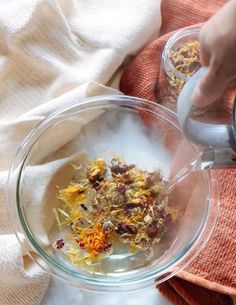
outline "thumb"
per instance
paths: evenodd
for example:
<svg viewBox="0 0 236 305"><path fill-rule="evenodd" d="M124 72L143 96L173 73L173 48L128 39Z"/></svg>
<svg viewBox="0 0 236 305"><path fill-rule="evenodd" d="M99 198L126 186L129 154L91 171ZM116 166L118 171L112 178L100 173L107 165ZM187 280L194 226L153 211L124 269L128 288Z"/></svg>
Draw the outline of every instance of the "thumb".
<svg viewBox="0 0 236 305"><path fill-rule="evenodd" d="M194 91L192 95L192 101L195 106L199 108L205 107L211 104L217 100L222 96L225 89L226 89L227 85L230 81L226 75L228 74L224 73L223 69L217 69L213 68L213 64L212 66L211 64L206 74L203 76L198 85Z"/></svg>

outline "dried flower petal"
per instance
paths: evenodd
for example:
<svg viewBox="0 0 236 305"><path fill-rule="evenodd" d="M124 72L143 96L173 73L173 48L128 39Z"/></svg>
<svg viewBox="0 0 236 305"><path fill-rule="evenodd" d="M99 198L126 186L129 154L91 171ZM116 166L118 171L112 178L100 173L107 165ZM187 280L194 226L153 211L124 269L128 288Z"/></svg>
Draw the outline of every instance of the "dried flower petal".
<svg viewBox="0 0 236 305"><path fill-rule="evenodd" d="M112 246L111 242L110 244L106 244L104 245L104 249L102 250L106 251L110 251L110 250Z"/></svg>
<svg viewBox="0 0 236 305"><path fill-rule="evenodd" d="M118 187L119 192L122 194L124 194L126 190L126 186L124 184L120 184Z"/></svg>
<svg viewBox="0 0 236 305"><path fill-rule="evenodd" d="M103 158L99 158L92 162L90 169L88 171L87 176L90 182L93 183L96 181L100 181L103 180L104 176L106 172L106 166L105 162Z"/></svg>
<svg viewBox="0 0 236 305"><path fill-rule="evenodd" d="M136 227L132 225L128 225L123 223L121 223L118 228L117 231L118 234L128 233L131 234L136 234L137 232L138 231Z"/></svg>
<svg viewBox="0 0 236 305"><path fill-rule="evenodd" d="M147 233L150 238L155 238L157 236L158 232L158 228L156 227L148 227L147 229Z"/></svg>
<svg viewBox="0 0 236 305"><path fill-rule="evenodd" d="M165 217L164 221L166 222L164 223L171 223L173 220L172 216L169 212Z"/></svg>
<svg viewBox="0 0 236 305"><path fill-rule="evenodd" d="M148 224L152 222L152 218L148 213L144 218L144 222Z"/></svg>
<svg viewBox="0 0 236 305"><path fill-rule="evenodd" d="M130 209L132 209L138 207L143 207L146 205L142 202L138 203L134 203L130 202L128 203L126 203L125 208Z"/></svg>
<svg viewBox="0 0 236 305"><path fill-rule="evenodd" d="M82 202L80 205L83 209L83 210L87 211L88 209Z"/></svg>
<svg viewBox="0 0 236 305"><path fill-rule="evenodd" d="M97 180L93 182L93 186L96 191L98 191L100 187L101 186L99 181Z"/></svg>
<svg viewBox="0 0 236 305"><path fill-rule="evenodd" d="M119 161L118 161L115 159L112 160L112 165L110 167L111 172L117 175L120 174L124 174L128 171L134 168L135 166L134 164L126 165L128 164L123 164Z"/></svg>
<svg viewBox="0 0 236 305"><path fill-rule="evenodd" d="M65 245L63 239L60 239L56 241L54 245L55 248L58 249L62 249L64 246Z"/></svg>
<svg viewBox="0 0 236 305"><path fill-rule="evenodd" d="M117 229L119 225L115 220L110 219L106 219L105 221L104 219L103 226L103 230L106 232L110 232L114 230L118 230Z"/></svg>

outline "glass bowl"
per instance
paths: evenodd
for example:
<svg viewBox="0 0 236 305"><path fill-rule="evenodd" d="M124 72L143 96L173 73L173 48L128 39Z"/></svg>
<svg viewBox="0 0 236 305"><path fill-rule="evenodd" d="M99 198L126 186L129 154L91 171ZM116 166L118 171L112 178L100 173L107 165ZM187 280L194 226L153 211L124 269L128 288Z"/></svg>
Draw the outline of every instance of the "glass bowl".
<svg viewBox="0 0 236 305"><path fill-rule="evenodd" d="M191 173L176 186L169 196L170 205L177 211L177 219L164 234L151 259L142 251L135 254L128 253L121 249L111 255L99 266L84 268L73 265L53 247L57 230L55 230L56 223L53 208L60 206L60 201L57 197L57 186L62 187L70 182L74 173L71 165L78 155L85 152L91 159L102 155L107 156L113 153L120 155L128 162L137 164L141 167L149 170L157 168L161 169L166 181L185 165L198 156L198 150L185 139L178 125L176 114L161 106L142 99L125 96L114 95L94 97L78 101L61 108L51 114L42 121L33 129L20 146L10 169L6 193L10 216L18 238L26 254L30 255L35 262L48 272L84 290L103 292L115 292L135 290L155 285L170 278L189 264L205 244L214 225L217 212L217 194L213 193L212 180L207 171L199 171Z"/></svg>

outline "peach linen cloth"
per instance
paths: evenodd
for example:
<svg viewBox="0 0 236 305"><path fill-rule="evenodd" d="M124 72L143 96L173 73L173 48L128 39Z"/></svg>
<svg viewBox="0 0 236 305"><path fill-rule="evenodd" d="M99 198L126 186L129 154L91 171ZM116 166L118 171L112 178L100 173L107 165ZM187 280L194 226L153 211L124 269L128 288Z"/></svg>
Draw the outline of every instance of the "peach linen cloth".
<svg viewBox="0 0 236 305"><path fill-rule="evenodd" d="M4 196L4 190L9 167L20 143L29 132L46 116L60 107L79 99L91 96L105 94L118 94L117 90L103 86L105 85L118 88L119 80L123 67L124 62L137 53L151 38L160 27L160 2L155 0L20 0L0 1L0 140L0 287L0 305L36 305L40 303L49 283L49 277L39 266L32 262L21 247L14 233L10 220Z"/></svg>
<svg viewBox="0 0 236 305"><path fill-rule="evenodd" d="M168 298L173 304L180 305L232 305L236 295L236 169L223 169L214 171L218 179L220 203L218 219L214 230L208 243L198 256L184 271L180 272L177 276L158 286L159 291ZM159 89L164 86L164 79L163 74L160 68L161 64L161 53L166 42L175 31L181 28L195 25L204 22L220 8L227 1L219 0L209 0L211 1L199 0L195 1L189 0L162 0L161 6L162 20L162 24L160 35L142 50L142 52L136 57L122 76L120 86L121 91L126 94L148 99L155 102L161 102L159 98ZM227 100L223 105L222 115L229 115L233 104Z"/></svg>

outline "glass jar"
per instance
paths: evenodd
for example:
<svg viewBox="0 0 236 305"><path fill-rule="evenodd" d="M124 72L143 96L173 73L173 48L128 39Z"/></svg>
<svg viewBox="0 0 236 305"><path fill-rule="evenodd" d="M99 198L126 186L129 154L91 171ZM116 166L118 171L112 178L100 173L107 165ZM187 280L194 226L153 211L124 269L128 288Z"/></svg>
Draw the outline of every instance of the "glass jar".
<svg viewBox="0 0 236 305"><path fill-rule="evenodd" d="M200 58L199 35L200 27L182 30L175 33L167 42L164 48L162 55L162 71L164 78L164 82L161 87L160 94L161 103L167 107L175 111L176 103L177 98L183 86L189 77L193 75L201 66L200 63Z"/></svg>

